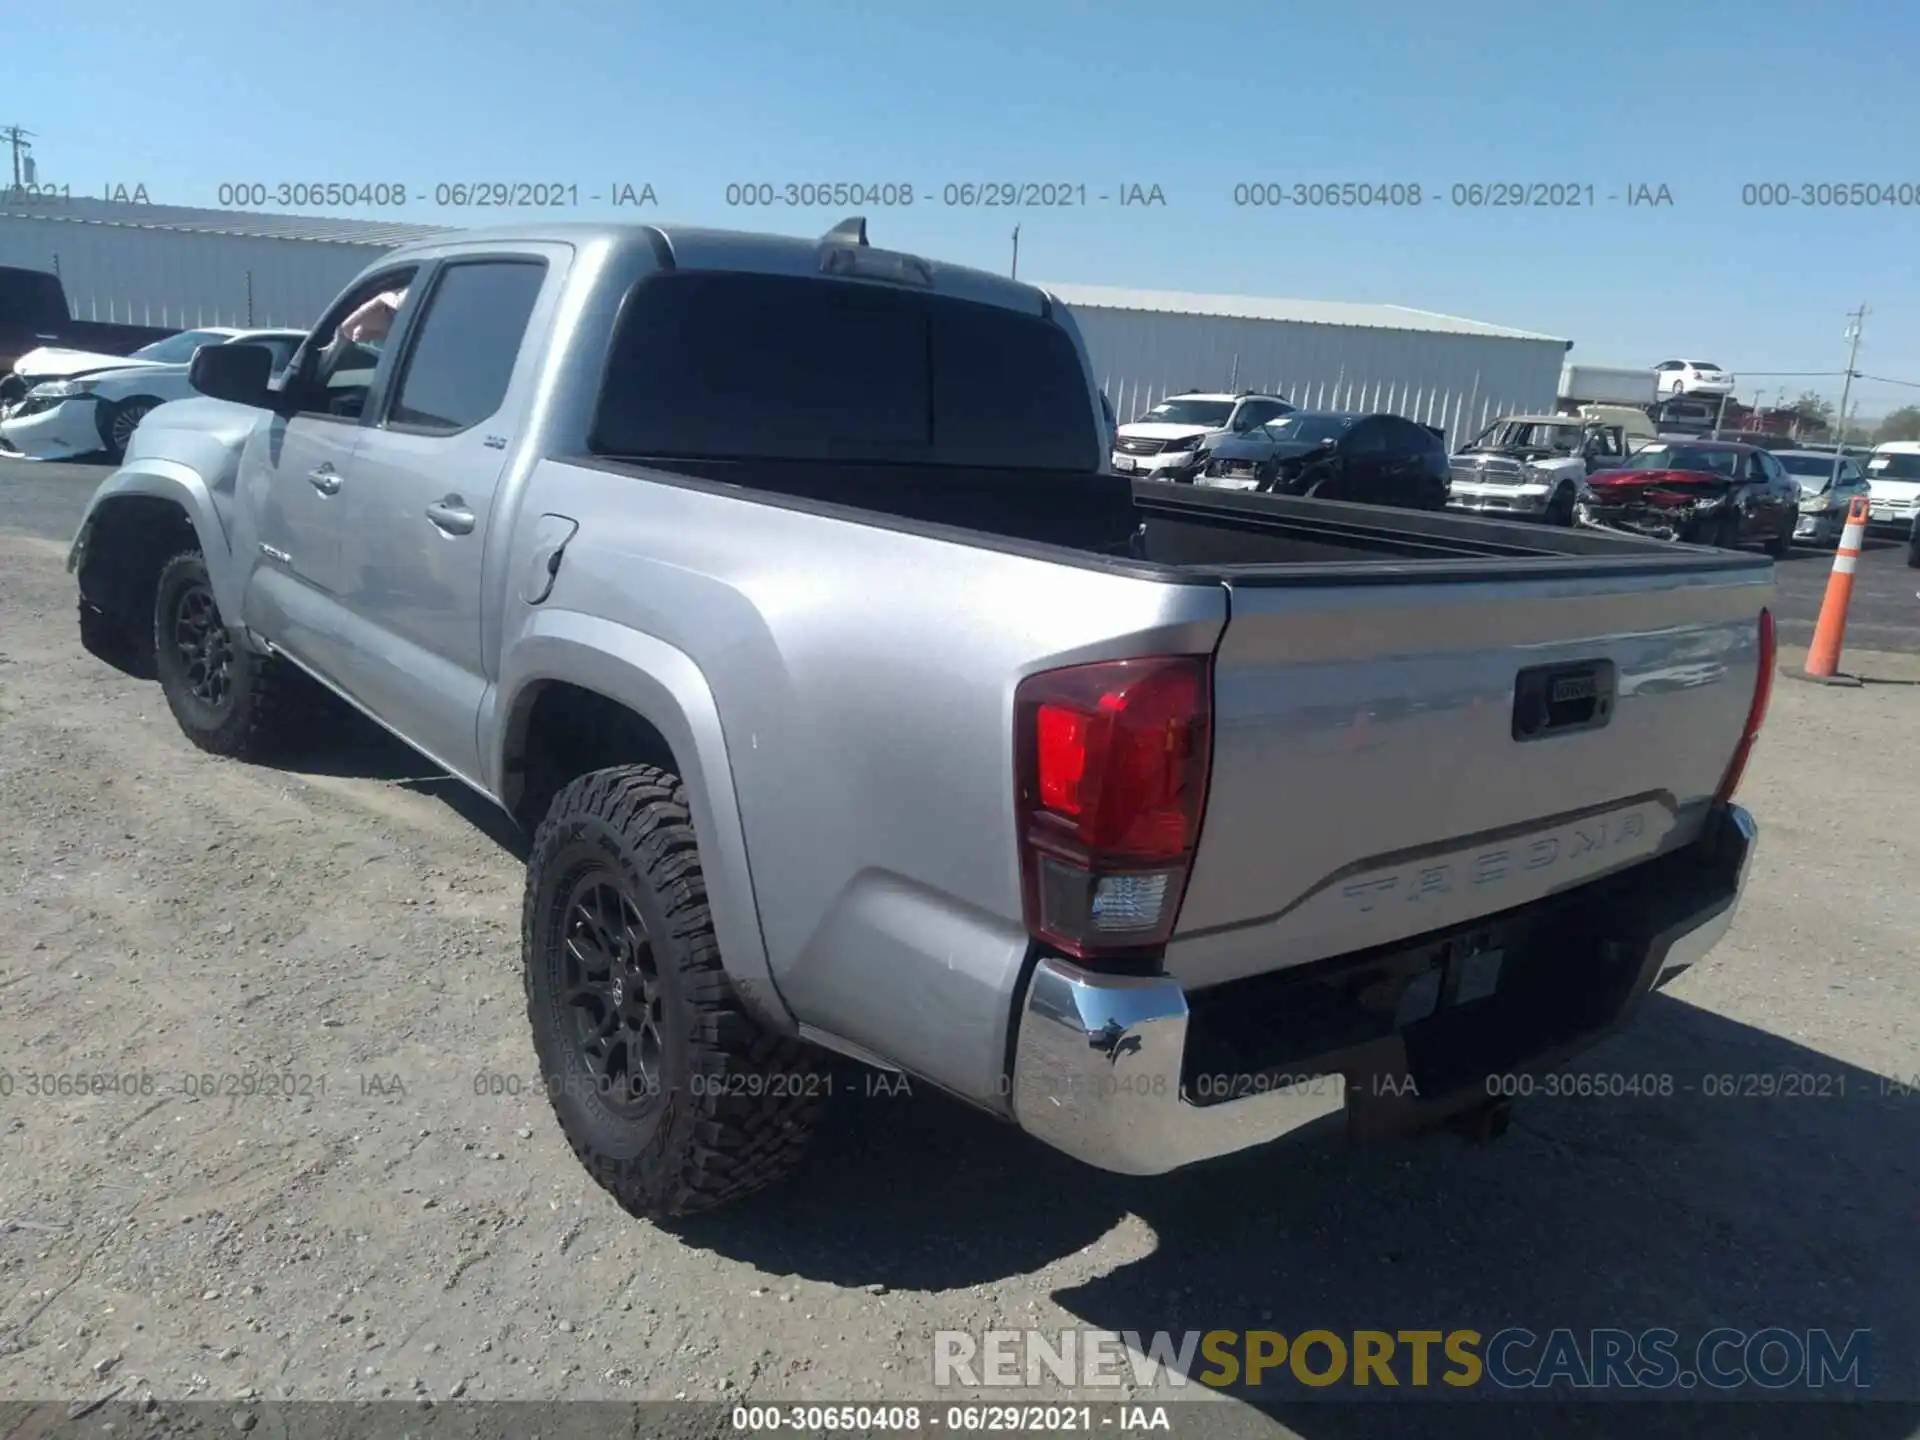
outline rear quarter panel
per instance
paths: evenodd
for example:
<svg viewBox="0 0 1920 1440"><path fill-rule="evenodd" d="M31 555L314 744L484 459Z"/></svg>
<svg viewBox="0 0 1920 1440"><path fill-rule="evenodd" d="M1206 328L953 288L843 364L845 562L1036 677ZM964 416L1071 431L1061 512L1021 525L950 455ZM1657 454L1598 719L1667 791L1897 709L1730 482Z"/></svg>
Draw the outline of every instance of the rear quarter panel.
<svg viewBox="0 0 1920 1440"><path fill-rule="evenodd" d="M1220 633L1226 598L1218 584L1170 585L1116 568L1092 568L829 516L588 465L544 461L532 475L524 514L559 513L581 521L548 600L536 607L513 595L504 619L503 692L531 680L514 651L562 611L611 622L688 660L716 707L751 870L750 892L773 980L796 1017L973 1098L996 1100L1012 999L1027 949L1015 842L1012 699L1019 679L1041 668L1139 654L1209 651Z"/></svg>

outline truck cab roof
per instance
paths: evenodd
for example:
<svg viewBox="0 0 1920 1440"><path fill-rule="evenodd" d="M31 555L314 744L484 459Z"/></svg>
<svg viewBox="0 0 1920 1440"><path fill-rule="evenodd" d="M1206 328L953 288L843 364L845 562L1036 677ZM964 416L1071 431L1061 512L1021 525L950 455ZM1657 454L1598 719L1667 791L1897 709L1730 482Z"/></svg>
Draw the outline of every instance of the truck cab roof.
<svg viewBox="0 0 1920 1440"><path fill-rule="evenodd" d="M648 256L653 267L664 270L726 270L775 275L816 276L822 272L824 251L867 251L875 261L872 278L884 279L881 256L902 261L928 278L935 292L1042 316L1050 314L1056 303L1046 291L999 274L872 246L865 237L865 221L855 216L819 237L782 236L667 223L549 222L458 231L397 247L381 258L381 267L397 262L434 260L503 245L546 242L600 250L612 262ZM850 278L863 278L858 268L838 272Z"/></svg>

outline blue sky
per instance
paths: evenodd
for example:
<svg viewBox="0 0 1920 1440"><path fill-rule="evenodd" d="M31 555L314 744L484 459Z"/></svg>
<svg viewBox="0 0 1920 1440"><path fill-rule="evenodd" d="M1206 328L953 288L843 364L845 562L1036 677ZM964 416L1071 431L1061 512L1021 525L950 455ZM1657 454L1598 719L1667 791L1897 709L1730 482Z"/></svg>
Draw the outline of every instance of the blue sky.
<svg viewBox="0 0 1920 1440"><path fill-rule="evenodd" d="M1741 389L1838 392L1839 379L1757 373L1840 370L1846 311L1868 303L1860 370L1920 383L1920 203L1877 209L1764 208L1743 204L1743 184L1857 182L1920 188L1920 7L1862 0L1571 4L1393 0L1205 6L1052 0L797 0L664 7L631 0L274 3L255 0L93 1L36 8L0 53L0 121L33 130L41 177L86 194L137 182L157 201L215 206L222 182L398 182L429 197L400 209L336 211L461 224L430 201L436 183L506 180L578 185L577 219L617 213L586 199L617 184L653 185L659 218L818 234L840 210L729 207L725 187L741 181L911 183L912 208L866 207L874 243L1004 269L1018 222L1023 278L1410 305L1564 336L1593 364L1642 364L1675 355L1712 360L1754 378ZM1052 182L1108 194L1158 184L1166 204L990 212L940 204L946 184L967 181ZM1236 183L1419 183L1427 199L1418 209L1259 209L1234 205ZM1452 186L1491 180L1593 186L1595 208L1486 210L1451 205ZM1920 390L1856 381L1855 406L1870 415L1920 400ZM1673 204L1635 207L1606 198L1665 184Z"/></svg>

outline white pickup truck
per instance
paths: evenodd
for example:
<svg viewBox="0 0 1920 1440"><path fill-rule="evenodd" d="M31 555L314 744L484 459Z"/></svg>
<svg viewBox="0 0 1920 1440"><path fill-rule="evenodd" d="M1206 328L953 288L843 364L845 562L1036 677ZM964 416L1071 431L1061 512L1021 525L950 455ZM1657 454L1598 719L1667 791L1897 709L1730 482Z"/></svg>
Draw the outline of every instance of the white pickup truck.
<svg viewBox="0 0 1920 1440"><path fill-rule="evenodd" d="M1574 524L1581 482L1591 473L1618 465L1633 451L1635 441L1623 425L1572 415L1518 415L1499 418L1456 453L1451 462L1449 507L1484 513L1536 518L1560 527Z"/></svg>

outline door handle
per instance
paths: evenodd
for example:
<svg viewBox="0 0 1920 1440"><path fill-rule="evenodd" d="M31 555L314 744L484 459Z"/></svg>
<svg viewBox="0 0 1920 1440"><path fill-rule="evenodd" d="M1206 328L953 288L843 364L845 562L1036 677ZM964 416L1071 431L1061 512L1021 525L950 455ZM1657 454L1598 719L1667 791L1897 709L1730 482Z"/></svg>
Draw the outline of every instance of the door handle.
<svg viewBox="0 0 1920 1440"><path fill-rule="evenodd" d="M430 505L424 511L431 522L445 533L456 536L470 534L475 527L476 518L458 495L450 495Z"/></svg>
<svg viewBox="0 0 1920 1440"><path fill-rule="evenodd" d="M342 479L330 464L323 464L308 474L309 482L323 495L333 495L338 493L342 485Z"/></svg>

